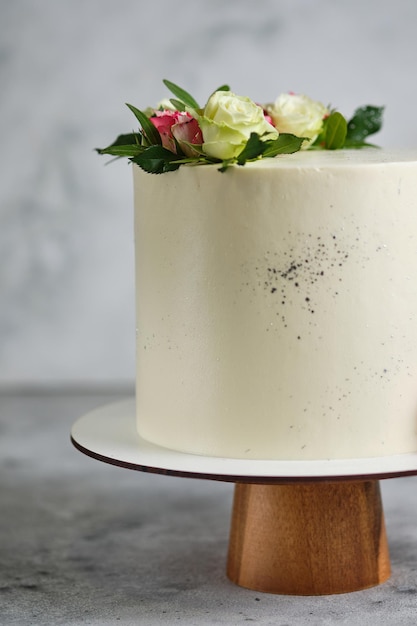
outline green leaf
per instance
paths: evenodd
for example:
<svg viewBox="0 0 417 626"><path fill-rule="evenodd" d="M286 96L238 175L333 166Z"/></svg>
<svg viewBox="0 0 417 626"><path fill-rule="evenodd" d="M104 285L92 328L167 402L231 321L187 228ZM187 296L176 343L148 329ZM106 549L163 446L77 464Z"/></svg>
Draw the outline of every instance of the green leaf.
<svg viewBox="0 0 417 626"><path fill-rule="evenodd" d="M382 122L384 107L379 107L368 105L359 108L355 110L353 117L349 120L347 128L347 138L351 141L358 142L362 142L366 137L379 131L382 125Z"/></svg>
<svg viewBox="0 0 417 626"><path fill-rule="evenodd" d="M326 121L325 142L325 147L330 150L339 149L343 148L347 133L347 123L343 115L336 111L330 114Z"/></svg>
<svg viewBox="0 0 417 626"><path fill-rule="evenodd" d="M172 152L160 146L152 146L143 150L143 152L130 160L138 165L146 172L155 174L159 174L178 169L181 163L177 162L178 156Z"/></svg>
<svg viewBox="0 0 417 626"><path fill-rule="evenodd" d="M229 159L231 160L226 160L222 161L222 165L218 169L219 172L223 173L232 165L236 162L235 159Z"/></svg>
<svg viewBox="0 0 417 626"><path fill-rule="evenodd" d="M222 85L215 90L215 92L222 91L230 91L230 86L227 84L223 84L225 85Z"/></svg>
<svg viewBox="0 0 417 626"><path fill-rule="evenodd" d="M118 156L133 156L143 150L141 143L141 135L137 133L133 133L129 134L123 134L118 136L114 142L105 148L97 148L95 149L98 153L103 155L106 154Z"/></svg>
<svg viewBox="0 0 417 626"><path fill-rule="evenodd" d="M265 144L257 133L251 133L250 137L242 151L238 154L236 162L240 165L244 165L245 162L249 160L253 160L262 155L265 149Z"/></svg>
<svg viewBox="0 0 417 626"><path fill-rule="evenodd" d="M181 111L185 111L186 109L186 105L181 101L174 98L171 98L170 100L171 104L175 107L176 110Z"/></svg>
<svg viewBox="0 0 417 626"><path fill-rule="evenodd" d="M263 153L263 157L270 158L277 156L279 154L291 154L300 150L305 138L296 136L288 133L281 133L277 139L264 141L266 147Z"/></svg>
<svg viewBox="0 0 417 626"><path fill-rule="evenodd" d="M136 144L140 144L141 142L141 135L138 133L130 133L126 134L122 134L117 137L115 141L111 144L112 146L121 145Z"/></svg>
<svg viewBox="0 0 417 626"><path fill-rule="evenodd" d="M280 154L290 154L299 151L305 139L288 133L281 133L277 139L267 140L262 140L261 136L256 133L251 133L250 137L245 147L235 161L240 165L244 165L247 161L254 160L261 156L265 158L272 158Z"/></svg>
<svg viewBox="0 0 417 626"><path fill-rule="evenodd" d="M369 147L378 149L380 147L375 144L364 141L359 141L351 140L347 137L344 147L350 149L358 149L366 147Z"/></svg>
<svg viewBox="0 0 417 626"><path fill-rule="evenodd" d="M215 93L221 91L229 91L231 90L229 85L225 84L223 85L222 85L213 91L210 95L210 97Z"/></svg>
<svg viewBox="0 0 417 626"><path fill-rule="evenodd" d="M159 133L146 114L132 105L126 104L133 113L139 122L148 141L152 145L161 145L162 141Z"/></svg>
<svg viewBox="0 0 417 626"><path fill-rule="evenodd" d="M140 145L136 144L131 145L118 145L110 146L104 149L97 149L98 154L104 154L121 157L132 157L142 153L144 151L144 147Z"/></svg>
<svg viewBox="0 0 417 626"><path fill-rule="evenodd" d="M165 79L164 78L163 82L168 89L182 102L193 109L199 109L199 106L195 99L187 92L175 84Z"/></svg>

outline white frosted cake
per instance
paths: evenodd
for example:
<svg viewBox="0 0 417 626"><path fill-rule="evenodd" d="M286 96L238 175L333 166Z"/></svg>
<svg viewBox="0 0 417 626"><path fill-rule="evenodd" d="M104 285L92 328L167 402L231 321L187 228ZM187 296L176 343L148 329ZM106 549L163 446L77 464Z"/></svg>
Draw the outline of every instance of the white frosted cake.
<svg viewBox="0 0 417 626"><path fill-rule="evenodd" d="M190 166L160 176L146 173L134 164L137 316L137 425L140 436L158 445L193 454L250 459L329 459L383 456L417 451L417 152L366 149L346 151L305 151L232 167L220 174L216 165Z"/></svg>

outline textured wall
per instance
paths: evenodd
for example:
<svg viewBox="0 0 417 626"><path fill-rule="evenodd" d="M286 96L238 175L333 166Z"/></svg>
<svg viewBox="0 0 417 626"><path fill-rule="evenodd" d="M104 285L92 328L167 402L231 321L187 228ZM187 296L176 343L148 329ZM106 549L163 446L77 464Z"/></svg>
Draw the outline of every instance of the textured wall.
<svg viewBox="0 0 417 626"><path fill-rule="evenodd" d="M339 108L348 115L361 103L386 104L385 128L378 138L381 145L417 146L417 125L415 121L417 41L417 3L413 0L352 0L343 4L332 0L220 0L143 3L136 0L59 0L20 0L2 4L0 11L0 129L1 140L0 237L0 382L95 381L133 381L134 363L133 244L131 171L124 161L106 166L91 148L109 143L119 132L132 130L133 118L123 103L131 102L142 108L167 95L160 81L164 76L182 85L203 101L213 88L228 81L234 90L260 101L272 100L283 90L301 91Z"/></svg>

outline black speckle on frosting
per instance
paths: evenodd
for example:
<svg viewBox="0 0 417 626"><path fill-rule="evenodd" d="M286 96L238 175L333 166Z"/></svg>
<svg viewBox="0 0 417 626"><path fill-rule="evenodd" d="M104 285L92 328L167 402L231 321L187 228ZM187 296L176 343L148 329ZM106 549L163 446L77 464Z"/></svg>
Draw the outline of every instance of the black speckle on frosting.
<svg viewBox="0 0 417 626"><path fill-rule="evenodd" d="M343 244L335 233L322 234L314 237L311 233L301 233L297 235L288 231L288 236L283 238L281 242L281 248L274 252L267 251L262 263L259 259L255 268L258 279L258 283L273 301L273 305L276 310L276 314L284 327L288 327L286 314L283 310L289 305L301 307L312 318L321 305L321 300L316 290L319 286L324 287L334 297L339 296L340 286L336 288L343 280L341 273L343 267L349 260L349 252L345 250ZM296 334L297 339L301 339L301 334Z"/></svg>

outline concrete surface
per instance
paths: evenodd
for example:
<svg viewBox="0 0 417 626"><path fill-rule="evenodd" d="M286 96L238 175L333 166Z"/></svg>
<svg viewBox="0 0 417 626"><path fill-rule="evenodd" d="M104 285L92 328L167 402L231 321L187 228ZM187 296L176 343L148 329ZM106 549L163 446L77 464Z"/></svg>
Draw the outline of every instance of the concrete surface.
<svg viewBox="0 0 417 626"><path fill-rule="evenodd" d="M230 625L252 623L277 626L342 624L347 625L411 626L417 624L417 477L383 481L382 488L393 570L392 579L377 588L338 596L296 597L261 594L234 586L224 575L233 485L143 474L110 466L85 457L70 445L69 433L73 420L92 408L120 398L118 394L37 392L30 394L3 393L0 402L0 624L6 626L84 624L92 625L223 624Z"/></svg>

